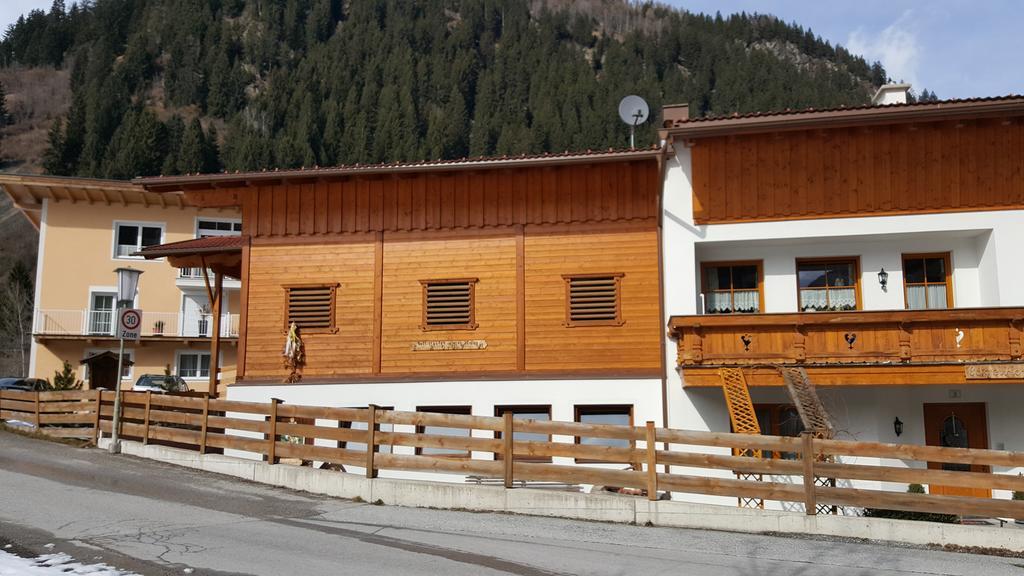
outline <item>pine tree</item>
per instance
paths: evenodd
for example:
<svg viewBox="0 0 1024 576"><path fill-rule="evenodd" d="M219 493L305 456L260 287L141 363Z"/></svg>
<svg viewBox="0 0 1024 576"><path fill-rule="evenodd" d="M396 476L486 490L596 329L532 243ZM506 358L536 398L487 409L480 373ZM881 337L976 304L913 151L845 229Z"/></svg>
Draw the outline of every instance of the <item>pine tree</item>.
<svg viewBox="0 0 1024 576"><path fill-rule="evenodd" d="M183 174L192 174L205 172L207 148L202 128L198 118L194 118L187 126L181 139L181 143L178 154L177 172Z"/></svg>

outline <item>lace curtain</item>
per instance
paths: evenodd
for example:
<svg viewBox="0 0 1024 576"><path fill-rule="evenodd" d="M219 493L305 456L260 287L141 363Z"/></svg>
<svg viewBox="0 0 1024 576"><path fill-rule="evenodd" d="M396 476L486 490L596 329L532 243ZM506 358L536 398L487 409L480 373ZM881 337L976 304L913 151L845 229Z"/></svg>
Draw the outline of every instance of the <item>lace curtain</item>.
<svg viewBox="0 0 1024 576"><path fill-rule="evenodd" d="M800 305L802 311L838 311L856 308L856 295L855 288L851 288L811 289L801 289L800 294Z"/></svg>
<svg viewBox="0 0 1024 576"><path fill-rule="evenodd" d="M705 295L706 302L705 304L707 313L721 313L744 312L744 313L759 312L759 292L756 290L736 290L731 294L728 292L711 292Z"/></svg>
<svg viewBox="0 0 1024 576"><path fill-rule="evenodd" d="M945 284L939 284L935 285L915 285L907 286L907 307L910 309L943 309L947 307L946 296L946 288Z"/></svg>

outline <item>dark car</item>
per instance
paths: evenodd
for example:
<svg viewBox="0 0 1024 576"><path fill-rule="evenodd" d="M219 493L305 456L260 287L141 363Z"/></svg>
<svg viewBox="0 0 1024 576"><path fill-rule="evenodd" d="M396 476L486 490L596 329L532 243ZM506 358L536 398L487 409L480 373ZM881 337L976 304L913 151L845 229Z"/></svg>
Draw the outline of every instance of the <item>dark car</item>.
<svg viewBox="0 0 1024 576"><path fill-rule="evenodd" d="M41 391L46 390L46 381L33 378L0 378L0 390L29 391Z"/></svg>
<svg viewBox="0 0 1024 576"><path fill-rule="evenodd" d="M148 391L156 393L187 392L189 391L187 384L180 376L159 374L145 374L140 376L133 386L131 390L144 392Z"/></svg>

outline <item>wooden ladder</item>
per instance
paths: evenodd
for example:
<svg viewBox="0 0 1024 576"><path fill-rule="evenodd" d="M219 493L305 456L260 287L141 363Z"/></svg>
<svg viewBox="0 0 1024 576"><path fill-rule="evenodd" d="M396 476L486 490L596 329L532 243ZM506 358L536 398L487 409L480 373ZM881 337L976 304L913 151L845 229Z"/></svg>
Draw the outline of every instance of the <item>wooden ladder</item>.
<svg viewBox="0 0 1024 576"><path fill-rule="evenodd" d="M761 435L761 430L743 372L738 368L721 368L719 372L733 432L741 434ZM764 499L757 498L738 497L738 507L745 508L764 508ZM758 449L733 449L733 455L758 458L762 457L762 451ZM734 472L738 479L744 480L763 481L762 475L756 473Z"/></svg>
<svg viewBox="0 0 1024 576"><path fill-rule="evenodd" d="M789 394L793 401L805 428L819 438L833 438L834 430L827 413L818 395L805 370L800 367L788 367L776 366L785 383Z"/></svg>

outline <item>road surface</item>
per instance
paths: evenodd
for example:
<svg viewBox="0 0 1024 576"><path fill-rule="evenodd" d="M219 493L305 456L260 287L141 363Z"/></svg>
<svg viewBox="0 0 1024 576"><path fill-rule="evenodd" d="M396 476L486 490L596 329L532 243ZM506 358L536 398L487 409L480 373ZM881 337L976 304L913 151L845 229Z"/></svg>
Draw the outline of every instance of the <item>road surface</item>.
<svg viewBox="0 0 1024 576"><path fill-rule="evenodd" d="M839 575L897 574L1024 575L1024 560L952 553L875 544L622 525L521 516L379 506L300 493L93 449L83 449L0 432L0 549L24 555L63 552L86 564L102 563L141 574L365 575L441 574L445 576L513 574L522 576L581 575Z"/></svg>

